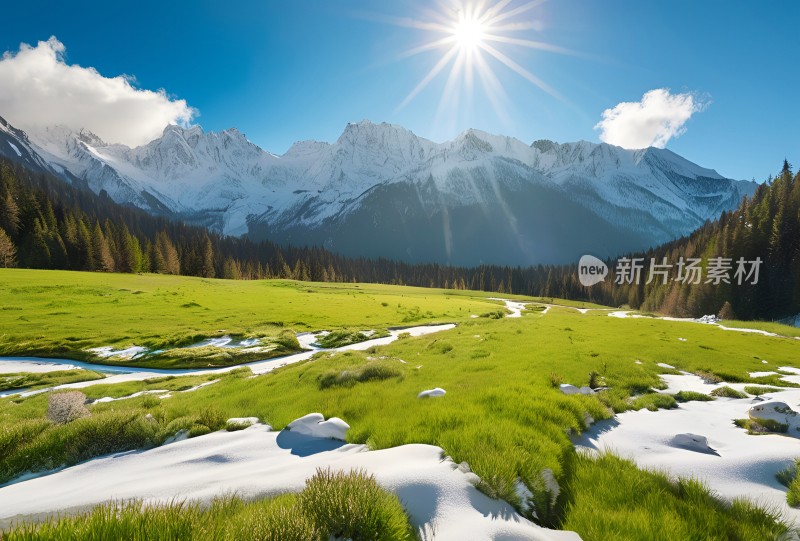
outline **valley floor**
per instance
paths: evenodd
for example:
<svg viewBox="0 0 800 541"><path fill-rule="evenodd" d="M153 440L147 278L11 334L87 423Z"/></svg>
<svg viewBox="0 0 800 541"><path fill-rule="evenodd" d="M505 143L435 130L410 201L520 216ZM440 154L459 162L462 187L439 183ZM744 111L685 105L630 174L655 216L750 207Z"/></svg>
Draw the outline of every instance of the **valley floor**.
<svg viewBox="0 0 800 541"><path fill-rule="evenodd" d="M793 406L799 399L800 343L780 326L761 332L628 314L603 307L574 307L537 299L493 299L487 294L384 286L307 284L288 282L245 284L178 278L14 271L0 275L15 295L0 299L0 305L20 308L0 312L7 333L0 341L4 354L30 353L33 341L52 343L45 350L73 352L110 345L119 349L145 343L153 349L162 343L145 320L124 309L106 330L81 313L104 313L109 307L95 306L93 292L104 291L114 299L121 289L150 291L149 309L180 319L186 297L210 310L189 310L184 321L164 321L167 329L182 336L245 335L256 326L273 325L272 334L292 329L306 348L319 336L301 333L341 328L362 331L416 325L352 344L232 368L203 368L163 374L122 362L125 372L94 381L46 380L45 375L114 368L68 360L0 359L0 382L31 371L26 384L35 386L0 399L0 493L0 523L11 540L22 522L63 512L84 513L103 501L136 499L152 505L183 499L208 501L232 492L248 500L299 491L318 468L363 469L399 499L417 536L424 539L771 539L784 535L799 512L786 504L787 489L775 476L800 457L797 433L753 435L733 424L755 405L777 400ZM52 398L62 390L85 393L87 414L61 425L47 420ZM336 420L317 436L286 428L293 420L314 411ZM712 397L724 386L743 393L741 398ZM565 384L596 389L567 395ZM226 420L251 417L249 429ZM235 314L238 298L252 313ZM681 479L697 478L714 491ZM704 436L696 446L683 435ZM759 508L737 498L748 498L767 507Z"/></svg>

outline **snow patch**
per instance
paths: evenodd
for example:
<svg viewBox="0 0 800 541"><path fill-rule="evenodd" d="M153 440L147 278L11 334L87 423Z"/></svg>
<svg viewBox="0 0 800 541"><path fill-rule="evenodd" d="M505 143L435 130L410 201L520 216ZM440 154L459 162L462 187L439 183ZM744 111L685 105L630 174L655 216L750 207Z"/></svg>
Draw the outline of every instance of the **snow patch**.
<svg viewBox="0 0 800 541"><path fill-rule="evenodd" d="M438 397L444 396L447 392L443 389L438 387L433 389L423 391L418 394L417 398L421 398Z"/></svg>
<svg viewBox="0 0 800 541"><path fill-rule="evenodd" d="M87 349L87 351L92 353L101 358L116 358L130 360L142 355L148 351L147 348L135 345L127 348L117 350L112 347L114 346L106 346Z"/></svg>
<svg viewBox="0 0 800 541"><path fill-rule="evenodd" d="M207 502L222 494L233 493L248 499L300 491L319 467L345 472L360 469L375 477L380 485L399 497L420 537L440 541L461 541L467 539L524 539L530 541L580 541L580 537L572 532L550 530L537 526L517 513L508 502L492 499L475 489L475 474L464 471L449 458L442 460L443 450L436 446L415 444L373 451L364 446L320 439L301 449L284 441L285 432L273 432L263 424L239 431L220 431L140 452L117 454L91 460L50 475L17 483L0 488L0 522L8 522L17 515L52 515L113 500L141 499L145 504L165 503L177 500L198 500Z"/></svg>
<svg viewBox="0 0 800 541"><path fill-rule="evenodd" d="M595 392L591 387L585 386L579 388L573 385L569 384L561 384L558 389L563 393L567 395L581 394L586 395L594 394Z"/></svg>
<svg viewBox="0 0 800 541"><path fill-rule="evenodd" d="M335 417L325 420L321 413L311 413L293 421L287 425L287 429L295 433L321 438L327 438L346 441L346 434L350 427L346 422L339 418Z"/></svg>

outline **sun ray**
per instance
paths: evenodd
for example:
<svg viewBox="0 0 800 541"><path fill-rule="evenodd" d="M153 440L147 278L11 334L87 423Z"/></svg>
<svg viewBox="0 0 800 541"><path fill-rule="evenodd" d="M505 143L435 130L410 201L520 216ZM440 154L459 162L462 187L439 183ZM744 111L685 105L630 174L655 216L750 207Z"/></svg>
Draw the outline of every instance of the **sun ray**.
<svg viewBox="0 0 800 541"><path fill-rule="evenodd" d="M522 14L540 5L545 0L534 0L509 11L499 13L493 18L484 23L488 26L492 26L502 21Z"/></svg>
<svg viewBox="0 0 800 541"><path fill-rule="evenodd" d="M565 102L565 99L559 92L524 68L504 54L490 45L483 43L481 48L518 74L549 94Z"/></svg>
<svg viewBox="0 0 800 541"><path fill-rule="evenodd" d="M544 42L523 39L491 34L483 34L483 39L487 41L491 41L516 45L533 49L543 50L568 55L577 55L577 53L566 48Z"/></svg>
<svg viewBox="0 0 800 541"><path fill-rule="evenodd" d="M450 61L459 51L459 47L455 46L450 49L429 72L402 102L398 107L398 110L402 109L412 101L417 94L421 91L443 70Z"/></svg>
<svg viewBox="0 0 800 541"><path fill-rule="evenodd" d="M436 115L437 122L441 117L445 106L452 107L464 98L471 105L474 87L478 81L495 112L504 119L510 118L503 111L507 98L506 90L492 67L502 65L548 94L562 101L567 101L558 91L511 57L506 49L516 47L551 53L578 56L577 52L518 33L536 31L542 28L541 22L530 13L546 0L436 0L438 7L425 9L419 19L411 17L398 19L397 24L430 33L433 38L400 54L401 59L425 53L443 51L439 59L396 109L404 108L450 65Z"/></svg>

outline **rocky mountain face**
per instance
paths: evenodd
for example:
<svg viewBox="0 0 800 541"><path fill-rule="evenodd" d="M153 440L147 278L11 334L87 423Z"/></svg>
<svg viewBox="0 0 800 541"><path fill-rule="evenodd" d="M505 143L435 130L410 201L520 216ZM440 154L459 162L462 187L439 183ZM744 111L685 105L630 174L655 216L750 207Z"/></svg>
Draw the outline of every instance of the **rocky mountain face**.
<svg viewBox="0 0 800 541"><path fill-rule="evenodd" d="M249 142L237 129L206 133L200 128L167 127L160 138L138 148L107 144L94 134L56 126L27 134L0 120L0 153L34 169L52 171L71 183L107 194L116 201L200 225L231 235L247 235L293 245L320 245L348 256L384 257L412 262L436 262L470 266L485 263L521 265L571 262L587 252L603 257L646 248L686 234L726 210L737 207L743 196L754 193L755 183L727 179L663 149L628 150L606 144L583 142L559 144L544 139L528 145L518 140L469 129L450 142L434 143L398 126L364 121L348 125L335 143L305 141L294 144L283 156L274 155Z"/></svg>

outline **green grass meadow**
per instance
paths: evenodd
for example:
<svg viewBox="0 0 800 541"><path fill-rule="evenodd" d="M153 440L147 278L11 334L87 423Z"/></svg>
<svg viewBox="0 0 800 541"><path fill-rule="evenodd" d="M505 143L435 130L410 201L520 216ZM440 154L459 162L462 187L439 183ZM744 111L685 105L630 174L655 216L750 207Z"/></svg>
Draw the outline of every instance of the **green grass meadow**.
<svg viewBox="0 0 800 541"><path fill-rule="evenodd" d="M614 318L599 310L582 314L568 306L551 308L548 312L526 311L521 318L471 318L499 307L489 294L358 284L315 284L292 282L235 282L174 277L91 274L44 271L0 271L0 319L2 355L45 353L76 356L86 347L135 344L156 347L222 332L248 336L280 330L373 329L438 322L457 322L457 328L417 338L406 337L368 351L323 352L308 360L253 378L246 367L223 375L174 377L112 385L97 384L83 390L89 398L122 397L144 390L170 390L169 399L150 395L87 406L93 415L62 426L46 421L47 394L0 400L0 484L30 470L48 470L116 450L153 447L182 429L195 436L224 428L226 418L256 416L277 430L310 411L343 418L351 427L347 440L377 449L412 443L437 444L457 462L466 461L482 480L480 490L525 509L514 487L519 479L531 490L540 524L576 530L585 540L686 539L776 539L788 529L775 514L745 502L722 502L693 480L676 481L659 472L644 471L629 462L608 455L595 459L576 454L570 437L587 429L587 423L633 408L681 407L674 397L649 392L663 385L658 375L673 372L656 365L664 362L684 371L717 374L725 380L775 385L774 377L750 378L748 372L800 365L799 343L794 339L723 330L713 326L645 318ZM553 384L588 385L592 371L608 389L591 396L563 395ZM563 490L552 503L542 471L551 470ZM448 393L438 399L417 399L420 390L443 387ZM91 446L97 434L113 434L106 447ZM189 393L180 392L213 379L214 383ZM688 394L677 400L708 399ZM8 539L35 539L18 533ZM142 422L149 413L155 422Z"/></svg>

